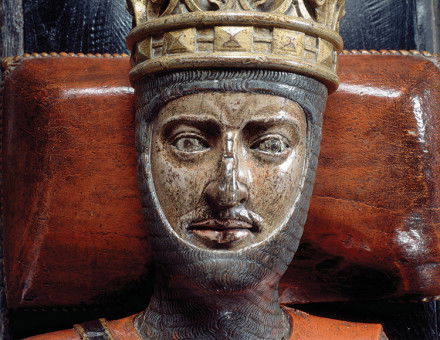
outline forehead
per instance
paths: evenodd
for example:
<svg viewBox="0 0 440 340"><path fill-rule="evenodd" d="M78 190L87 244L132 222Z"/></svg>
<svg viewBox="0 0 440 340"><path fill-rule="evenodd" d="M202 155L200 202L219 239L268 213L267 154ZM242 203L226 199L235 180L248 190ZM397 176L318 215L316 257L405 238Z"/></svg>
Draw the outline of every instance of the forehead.
<svg viewBox="0 0 440 340"><path fill-rule="evenodd" d="M302 109L297 103L283 97L264 94L225 92L204 92L181 97L167 104L160 112L158 116L159 123L180 118L185 119L189 117L199 117L203 116L217 121L222 125L240 128L251 120L268 120L288 118L301 124L305 119L305 115Z"/></svg>

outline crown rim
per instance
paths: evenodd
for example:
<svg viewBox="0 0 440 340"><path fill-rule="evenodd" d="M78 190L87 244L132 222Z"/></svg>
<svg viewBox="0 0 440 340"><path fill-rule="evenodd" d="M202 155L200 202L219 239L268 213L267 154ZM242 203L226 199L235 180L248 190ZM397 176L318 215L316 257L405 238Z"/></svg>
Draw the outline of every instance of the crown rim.
<svg viewBox="0 0 440 340"><path fill-rule="evenodd" d="M315 64L305 62L301 59L295 60L288 56L283 57L279 56L262 56L256 53L253 55L246 53L237 52L233 54L229 53L208 53L195 55L191 54L188 55L170 56L163 57L158 60L153 59L144 61L134 66L129 74L131 83L134 84L142 78L154 74L161 72L194 68L201 69L214 69L237 68L236 64L243 69L269 69L297 73L317 79L326 85L330 92L336 91L339 83L339 78L334 72L330 71L324 67L320 67Z"/></svg>

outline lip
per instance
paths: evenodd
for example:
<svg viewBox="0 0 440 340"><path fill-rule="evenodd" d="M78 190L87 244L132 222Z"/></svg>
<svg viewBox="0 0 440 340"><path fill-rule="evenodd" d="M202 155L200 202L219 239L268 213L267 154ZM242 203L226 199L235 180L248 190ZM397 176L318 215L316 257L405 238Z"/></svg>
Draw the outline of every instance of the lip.
<svg viewBox="0 0 440 340"><path fill-rule="evenodd" d="M205 219L189 224L188 230L201 239L211 244L225 246L243 240L252 235L252 233L257 231L257 228L252 224L246 221L235 219Z"/></svg>

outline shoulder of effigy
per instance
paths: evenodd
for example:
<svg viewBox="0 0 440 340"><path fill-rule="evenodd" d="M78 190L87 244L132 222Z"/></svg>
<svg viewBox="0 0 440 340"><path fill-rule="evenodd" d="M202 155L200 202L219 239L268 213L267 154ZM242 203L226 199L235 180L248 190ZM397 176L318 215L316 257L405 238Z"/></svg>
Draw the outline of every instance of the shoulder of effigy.
<svg viewBox="0 0 440 340"><path fill-rule="evenodd" d="M291 335L290 340L313 340L317 339L336 340L344 340L348 339L353 340L383 340L383 330L382 325L365 323L351 322L321 317L308 314L298 310L284 307L291 319L292 332Z"/></svg>

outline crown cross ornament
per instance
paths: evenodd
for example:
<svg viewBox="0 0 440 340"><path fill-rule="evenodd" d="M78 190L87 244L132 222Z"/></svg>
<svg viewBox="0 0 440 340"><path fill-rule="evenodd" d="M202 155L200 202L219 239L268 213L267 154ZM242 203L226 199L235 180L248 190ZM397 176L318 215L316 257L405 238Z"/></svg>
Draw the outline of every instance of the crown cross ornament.
<svg viewBox="0 0 440 340"><path fill-rule="evenodd" d="M133 17L133 29L127 38L127 44L131 51L133 68L129 74L132 82L151 74L181 69L238 68L254 68L280 70L303 74L319 80L327 85L330 91L336 89L338 82L336 71L336 52L342 48L342 39L339 34L339 23L344 13L344 0L128 0L128 7Z"/></svg>

